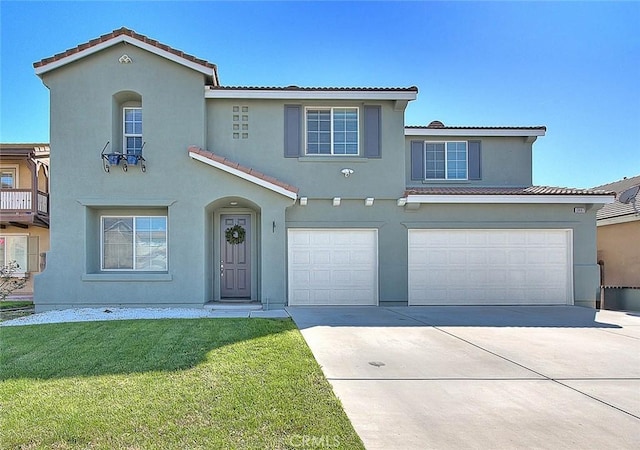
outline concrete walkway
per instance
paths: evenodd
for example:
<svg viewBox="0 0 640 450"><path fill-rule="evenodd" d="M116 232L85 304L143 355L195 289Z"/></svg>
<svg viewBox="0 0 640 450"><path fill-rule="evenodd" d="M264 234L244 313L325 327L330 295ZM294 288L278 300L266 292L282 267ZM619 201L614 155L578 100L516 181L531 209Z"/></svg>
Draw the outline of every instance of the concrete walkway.
<svg viewBox="0 0 640 450"><path fill-rule="evenodd" d="M574 449L640 449L640 314L595 310L577 307L325 307L313 308L289 307L288 311L298 326L330 382L367 449L494 449L517 448Z"/></svg>

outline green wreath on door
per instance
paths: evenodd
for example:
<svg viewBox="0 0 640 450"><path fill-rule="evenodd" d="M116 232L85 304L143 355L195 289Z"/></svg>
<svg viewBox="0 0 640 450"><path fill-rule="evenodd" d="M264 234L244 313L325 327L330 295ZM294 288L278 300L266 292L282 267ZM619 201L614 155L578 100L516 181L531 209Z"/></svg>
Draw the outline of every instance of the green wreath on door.
<svg viewBox="0 0 640 450"><path fill-rule="evenodd" d="M226 229L225 234L225 238L228 243L232 245L236 245L240 244L244 242L246 237L246 231L243 227L239 225L234 226Z"/></svg>

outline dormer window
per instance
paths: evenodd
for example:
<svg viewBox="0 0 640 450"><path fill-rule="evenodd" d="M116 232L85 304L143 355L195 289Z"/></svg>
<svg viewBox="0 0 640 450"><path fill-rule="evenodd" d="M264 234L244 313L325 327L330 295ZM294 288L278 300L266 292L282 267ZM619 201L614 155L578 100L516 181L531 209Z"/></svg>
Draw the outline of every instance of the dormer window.
<svg viewBox="0 0 640 450"><path fill-rule="evenodd" d="M124 129L123 153L126 155L135 155L137 156L142 154L143 137L142 134L142 108L136 107L125 107L123 110Z"/></svg>

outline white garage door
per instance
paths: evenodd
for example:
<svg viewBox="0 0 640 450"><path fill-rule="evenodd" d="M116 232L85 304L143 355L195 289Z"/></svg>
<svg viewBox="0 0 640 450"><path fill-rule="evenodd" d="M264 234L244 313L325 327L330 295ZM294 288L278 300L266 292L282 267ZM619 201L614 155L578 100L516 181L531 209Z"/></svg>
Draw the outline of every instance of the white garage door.
<svg viewBox="0 0 640 450"><path fill-rule="evenodd" d="M310 305L376 305L378 300L377 279L377 230L365 229L288 229L288 279L289 305L295 306Z"/></svg>
<svg viewBox="0 0 640 450"><path fill-rule="evenodd" d="M409 275L409 305L443 305L572 304L572 237L571 230L409 230Z"/></svg>

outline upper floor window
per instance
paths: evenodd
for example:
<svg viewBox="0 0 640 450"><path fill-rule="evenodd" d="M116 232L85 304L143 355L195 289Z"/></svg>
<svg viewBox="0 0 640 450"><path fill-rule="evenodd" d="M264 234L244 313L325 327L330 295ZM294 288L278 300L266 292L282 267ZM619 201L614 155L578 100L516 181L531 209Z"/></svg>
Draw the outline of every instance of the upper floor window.
<svg viewBox="0 0 640 450"><path fill-rule="evenodd" d="M0 168L1 186L2 189L12 189L16 188L17 183L16 182L16 178L17 170L14 168Z"/></svg>
<svg viewBox="0 0 640 450"><path fill-rule="evenodd" d="M425 164L425 179L430 180L467 180L467 142L462 141L458 142L454 141L452 142L425 142L425 146L424 150L425 154L424 158Z"/></svg>
<svg viewBox="0 0 640 450"><path fill-rule="evenodd" d="M141 155L143 142L142 129L142 108L138 107L125 107L123 110L123 118L124 122L123 127L124 132L123 153L127 155Z"/></svg>
<svg viewBox="0 0 640 450"><path fill-rule="evenodd" d="M359 155L359 119L358 108L350 108L325 107L321 108L306 108L306 154L313 155Z"/></svg>

